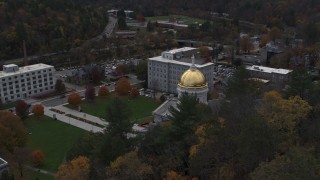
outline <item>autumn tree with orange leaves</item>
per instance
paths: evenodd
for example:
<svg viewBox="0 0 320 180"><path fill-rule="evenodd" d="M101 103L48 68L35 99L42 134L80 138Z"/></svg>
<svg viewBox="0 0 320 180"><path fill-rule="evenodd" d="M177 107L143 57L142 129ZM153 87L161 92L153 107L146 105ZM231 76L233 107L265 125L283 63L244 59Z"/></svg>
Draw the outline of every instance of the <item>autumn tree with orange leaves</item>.
<svg viewBox="0 0 320 180"><path fill-rule="evenodd" d="M110 93L108 87L106 86L102 86L99 88L98 95L98 96L103 97L107 97L109 94Z"/></svg>
<svg viewBox="0 0 320 180"><path fill-rule="evenodd" d="M39 117L43 115L44 115L44 106L41 104L38 104L34 105L32 109L32 113L36 116Z"/></svg>
<svg viewBox="0 0 320 180"><path fill-rule="evenodd" d="M6 111L0 111L0 149L8 150L9 152L13 152L13 151L15 147L24 147L27 141L28 134L27 130L19 117L10 112Z"/></svg>
<svg viewBox="0 0 320 180"><path fill-rule="evenodd" d="M69 95L68 99L68 103L76 107L80 105L81 101L81 97L79 93L75 92L73 92L73 93Z"/></svg>
<svg viewBox="0 0 320 180"><path fill-rule="evenodd" d="M123 77L121 78L120 78L117 82L115 86L115 91L118 95L122 96L126 96L129 95L131 88L132 88L130 83L127 78Z"/></svg>
<svg viewBox="0 0 320 180"><path fill-rule="evenodd" d="M45 160L45 158L44 153L40 150L37 150L33 151L31 155L32 159L32 162L35 167L40 167L44 164Z"/></svg>
<svg viewBox="0 0 320 180"><path fill-rule="evenodd" d="M72 160L65 164L60 165L56 174L55 177L56 180L68 180L72 179L83 180L87 180L89 176L90 166L90 162L88 158L84 156L80 156Z"/></svg>

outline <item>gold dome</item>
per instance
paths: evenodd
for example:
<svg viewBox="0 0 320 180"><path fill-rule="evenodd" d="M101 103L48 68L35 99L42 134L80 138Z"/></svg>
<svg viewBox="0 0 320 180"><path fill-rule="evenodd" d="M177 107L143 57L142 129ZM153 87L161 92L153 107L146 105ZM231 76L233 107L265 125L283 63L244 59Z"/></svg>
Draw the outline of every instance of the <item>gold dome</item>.
<svg viewBox="0 0 320 180"><path fill-rule="evenodd" d="M200 88L207 87L207 83L204 76L202 72L197 69L194 69L190 68L190 69L184 72L180 78L180 81L178 85L181 87L188 88Z"/></svg>

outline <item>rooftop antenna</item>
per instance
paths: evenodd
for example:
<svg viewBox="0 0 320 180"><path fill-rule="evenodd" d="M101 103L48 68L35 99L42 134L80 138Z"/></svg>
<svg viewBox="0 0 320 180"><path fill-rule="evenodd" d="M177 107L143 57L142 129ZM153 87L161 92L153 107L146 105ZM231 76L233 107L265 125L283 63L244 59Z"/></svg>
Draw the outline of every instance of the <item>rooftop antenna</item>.
<svg viewBox="0 0 320 180"><path fill-rule="evenodd" d="M27 56L27 52L26 47L25 40L23 40L23 48L24 56L23 61L24 59L24 65L27 66L28 64Z"/></svg>

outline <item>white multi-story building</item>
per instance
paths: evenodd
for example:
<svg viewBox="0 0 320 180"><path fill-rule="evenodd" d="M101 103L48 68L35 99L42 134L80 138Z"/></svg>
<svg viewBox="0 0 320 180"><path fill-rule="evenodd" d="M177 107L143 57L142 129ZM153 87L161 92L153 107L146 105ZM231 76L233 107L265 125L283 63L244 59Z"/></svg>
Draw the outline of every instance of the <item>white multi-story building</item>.
<svg viewBox="0 0 320 180"><path fill-rule="evenodd" d="M55 71L54 67L49 65L43 64L37 64L21 67L19 68L16 64L3 65L3 71L0 71L0 97L3 102L15 101L21 99L40 94L43 94L54 90L54 84L55 80L53 74Z"/></svg>
<svg viewBox="0 0 320 180"><path fill-rule="evenodd" d="M184 72L190 68L191 64L191 56L197 54L198 50L197 48L187 47L183 47L185 48L175 49L171 50L162 52L161 56L149 58L148 63L148 88L157 90L159 91L172 93L177 94L177 85L179 82L181 76ZM209 89L213 87L214 69L214 64L210 62L206 63L204 59L199 58L195 58L195 64L198 69L203 73L208 84Z"/></svg>

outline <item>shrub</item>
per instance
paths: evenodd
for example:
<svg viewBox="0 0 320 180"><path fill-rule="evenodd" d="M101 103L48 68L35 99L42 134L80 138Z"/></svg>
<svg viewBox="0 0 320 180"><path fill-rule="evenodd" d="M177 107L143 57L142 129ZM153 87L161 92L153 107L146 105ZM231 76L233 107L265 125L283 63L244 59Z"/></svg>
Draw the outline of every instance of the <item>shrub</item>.
<svg viewBox="0 0 320 180"><path fill-rule="evenodd" d="M32 152L32 162L35 167L40 167L44 164L45 160L45 157L42 151L40 150L36 150Z"/></svg>
<svg viewBox="0 0 320 180"><path fill-rule="evenodd" d="M123 77L121 78L117 81L117 82L115 86L115 91L118 95L123 96L127 96L129 93L131 89L131 85L128 80L127 78Z"/></svg>
<svg viewBox="0 0 320 180"><path fill-rule="evenodd" d="M80 93L74 92L73 93L69 95L68 99L68 103L72 105L77 107L78 106L80 105L81 101L81 96L78 94Z"/></svg>
<svg viewBox="0 0 320 180"><path fill-rule="evenodd" d="M37 117L44 115L44 106L41 104L38 104L34 105L32 109L32 113L36 116L39 116Z"/></svg>
<svg viewBox="0 0 320 180"><path fill-rule="evenodd" d="M140 95L139 90L140 89L135 88L134 87L131 91L130 95L132 95L130 96L134 98L139 96Z"/></svg>
<svg viewBox="0 0 320 180"><path fill-rule="evenodd" d="M24 101L22 100L18 100L15 107L16 114L22 119L24 119L28 114L29 108L28 104Z"/></svg>
<svg viewBox="0 0 320 180"><path fill-rule="evenodd" d="M110 94L109 90L107 86L101 86L99 89L98 94L99 96L104 97L108 96Z"/></svg>
<svg viewBox="0 0 320 180"><path fill-rule="evenodd" d="M93 101L95 97L95 90L94 86L90 85L89 84L86 88L85 95L86 100L88 100Z"/></svg>

